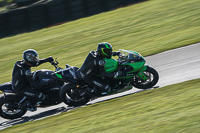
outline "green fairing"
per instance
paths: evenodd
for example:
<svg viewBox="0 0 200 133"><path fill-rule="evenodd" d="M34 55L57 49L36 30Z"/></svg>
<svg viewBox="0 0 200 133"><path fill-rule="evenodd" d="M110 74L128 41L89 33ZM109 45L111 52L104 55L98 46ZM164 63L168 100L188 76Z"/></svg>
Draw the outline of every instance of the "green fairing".
<svg viewBox="0 0 200 133"><path fill-rule="evenodd" d="M62 79L62 76L59 74L55 73L56 76Z"/></svg>
<svg viewBox="0 0 200 133"><path fill-rule="evenodd" d="M138 75L141 79L145 80L148 78L144 75L143 71L145 71L146 70L148 66L146 65L144 66L141 67L143 68L140 67L141 70L138 72L136 70L137 74L135 74L128 76L122 77L118 77L118 79L124 79L124 78L128 79L134 77L136 75ZM131 71L132 74L134 72L132 71ZM130 72L129 72L129 73L130 73Z"/></svg>
<svg viewBox="0 0 200 133"><path fill-rule="evenodd" d="M105 58L104 61L106 62L104 67L106 72L109 73L116 71L118 67L118 63L117 60L110 58L112 59L109 59ZM124 65L128 65L132 66L134 70L127 73L131 73L139 71L144 66L145 62L133 62L135 63L131 63L121 64Z"/></svg>
<svg viewBox="0 0 200 133"><path fill-rule="evenodd" d="M136 75L133 75L131 76L119 77L116 78L119 79L124 79L124 78L128 79L134 77Z"/></svg>
<svg viewBox="0 0 200 133"><path fill-rule="evenodd" d="M116 71L118 67L118 63L117 60L111 58L111 59L104 58L105 63L106 62L104 67L106 72L109 73Z"/></svg>
<svg viewBox="0 0 200 133"><path fill-rule="evenodd" d="M146 80L147 80L147 78L143 72L144 71L146 70L148 66L146 64L137 74L141 79Z"/></svg>
<svg viewBox="0 0 200 133"><path fill-rule="evenodd" d="M134 69L132 71L128 71L126 74L126 76L122 77L118 77L118 79L124 79L124 78L128 79L133 77L137 75L139 77L144 80L148 79L147 78L143 72L144 71L147 69L147 65L145 65L145 61L143 56L141 54L131 50L121 50L122 52L127 53L128 53L126 57L125 55L126 58L121 60L122 62L122 64L121 65L126 67L130 66ZM106 72L109 73L116 71L118 67L118 61L114 59L111 58L111 59L104 58L105 63L106 62L104 67ZM143 62L141 59L141 61L137 61L137 56L140 56L140 58L143 58ZM125 62L129 62L130 63L125 63Z"/></svg>
<svg viewBox="0 0 200 133"><path fill-rule="evenodd" d="M124 65L129 65L135 70L132 71L126 73L131 73L139 71L139 70L144 66L145 62L133 62L135 63L131 63L121 64Z"/></svg>

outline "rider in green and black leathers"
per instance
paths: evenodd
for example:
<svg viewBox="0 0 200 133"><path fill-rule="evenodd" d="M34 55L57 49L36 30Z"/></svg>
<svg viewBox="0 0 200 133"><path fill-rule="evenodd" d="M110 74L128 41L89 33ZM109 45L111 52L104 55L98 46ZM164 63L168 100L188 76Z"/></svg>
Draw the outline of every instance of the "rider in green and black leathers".
<svg viewBox="0 0 200 133"><path fill-rule="evenodd" d="M17 95L26 96L30 98L30 102L31 102L28 106L27 104L27 109L31 111L35 111L36 109L34 105L35 103L36 105L37 101L42 100L46 97L45 96L43 93L32 90L36 88L38 87L36 86L42 86L46 85L51 82L50 81L41 83L39 81L38 83L34 82L33 82L32 78L31 67L39 66L40 65L47 62L51 62L54 61L52 57L51 57L44 59L39 59L38 54L35 50L31 49L29 49L23 52L23 60L21 61L17 61L14 66L12 74L12 87L14 91Z"/></svg>
<svg viewBox="0 0 200 133"><path fill-rule="evenodd" d="M119 55L122 52L112 52L112 45L106 42L102 42L104 43L99 43L97 47L97 51L96 52L92 51L89 53L80 69L78 70L77 75L79 78L84 80L87 84L95 87L99 93L105 93L109 91L111 89L109 85L105 83L105 82L101 77L97 77L99 74L104 77L114 78L121 75L122 73L120 70L119 72L107 73L105 71L104 66L106 62L102 59L106 58L110 59L113 56Z"/></svg>

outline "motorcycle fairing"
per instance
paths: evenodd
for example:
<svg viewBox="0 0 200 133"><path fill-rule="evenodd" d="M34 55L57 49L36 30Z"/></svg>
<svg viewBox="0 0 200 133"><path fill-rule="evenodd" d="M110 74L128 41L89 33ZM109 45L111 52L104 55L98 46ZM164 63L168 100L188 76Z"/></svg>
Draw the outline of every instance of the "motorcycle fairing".
<svg viewBox="0 0 200 133"><path fill-rule="evenodd" d="M104 58L105 63L106 62L104 67L106 72L109 73L116 71L118 67L118 61L114 59L110 58L111 59Z"/></svg>
<svg viewBox="0 0 200 133"><path fill-rule="evenodd" d="M76 76L75 75L76 67L71 67L64 69L54 73L52 76L52 77L56 79L63 80L65 83L65 81L78 82L78 80Z"/></svg>
<svg viewBox="0 0 200 133"><path fill-rule="evenodd" d="M145 63L146 62L136 62L132 63L128 63L122 64L122 66L127 65L127 66L131 66L133 69L134 70L130 71L126 73L130 73L139 72L137 71L141 70L142 67L143 69L143 67Z"/></svg>
<svg viewBox="0 0 200 133"><path fill-rule="evenodd" d="M148 78L144 75L143 71L145 71L147 67L148 66L144 66L146 62L144 59L144 58L140 53L130 50L126 50L120 49L121 52L122 50L123 56L122 58L121 56L121 60L119 63L118 60L112 59L113 58L109 59L105 58L104 61L106 62L104 67L106 72L109 73L116 71L118 68L119 67L121 66L125 68L124 72L124 76L122 77L118 77L118 79L126 78L130 78L136 75L142 79L145 80ZM120 62L120 66L118 65Z"/></svg>
<svg viewBox="0 0 200 133"><path fill-rule="evenodd" d="M140 71L133 72L125 73L127 74L122 77L118 77L118 79L122 79L126 78L126 79L134 77L136 75L142 79L143 80L147 80L147 78L143 72L144 71L146 70L148 66L146 65L144 65Z"/></svg>
<svg viewBox="0 0 200 133"><path fill-rule="evenodd" d="M143 73L146 69L147 70L148 65L145 65L137 74L137 76L141 78L141 79L145 81L146 79L147 81L147 78L145 74Z"/></svg>

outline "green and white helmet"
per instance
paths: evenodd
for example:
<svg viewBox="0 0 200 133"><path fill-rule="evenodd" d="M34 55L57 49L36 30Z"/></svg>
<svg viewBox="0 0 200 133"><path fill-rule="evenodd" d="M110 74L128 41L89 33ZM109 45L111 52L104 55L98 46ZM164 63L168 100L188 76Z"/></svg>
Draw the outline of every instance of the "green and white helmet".
<svg viewBox="0 0 200 133"><path fill-rule="evenodd" d="M111 44L106 42L103 42L98 44L97 49L98 55L99 55L103 58L108 58L109 60L112 56L112 45Z"/></svg>

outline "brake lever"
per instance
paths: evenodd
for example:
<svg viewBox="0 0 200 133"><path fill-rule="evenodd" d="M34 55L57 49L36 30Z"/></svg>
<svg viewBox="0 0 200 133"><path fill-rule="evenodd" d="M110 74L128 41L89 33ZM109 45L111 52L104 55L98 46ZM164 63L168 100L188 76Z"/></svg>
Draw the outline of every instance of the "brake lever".
<svg viewBox="0 0 200 133"><path fill-rule="evenodd" d="M52 64L55 68L55 71L58 71L62 69L62 68L58 66L59 62L58 63L57 58L54 59L56 60L52 62Z"/></svg>

